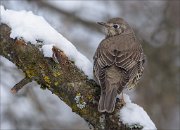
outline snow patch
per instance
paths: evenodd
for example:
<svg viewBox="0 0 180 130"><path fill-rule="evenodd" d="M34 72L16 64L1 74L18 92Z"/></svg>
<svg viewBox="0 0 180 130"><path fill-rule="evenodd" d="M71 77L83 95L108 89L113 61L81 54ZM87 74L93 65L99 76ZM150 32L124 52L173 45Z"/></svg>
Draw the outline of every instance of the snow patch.
<svg viewBox="0 0 180 130"><path fill-rule="evenodd" d="M128 95L124 94L123 95L125 96L123 96L126 103L120 110L118 114L119 114L120 121L124 122L123 123L123 124L127 124L128 126L139 125L143 126L143 130L155 130L157 129L155 125L147 114L144 110L143 108L136 104L132 103Z"/></svg>
<svg viewBox="0 0 180 130"><path fill-rule="evenodd" d="M48 45L44 45L43 44L42 49L44 56L45 57L52 57L53 53L52 49L54 45L52 44Z"/></svg>
<svg viewBox="0 0 180 130"><path fill-rule="evenodd" d="M123 96L125 103L131 103L131 102L130 98L127 94L123 93ZM118 95L117 94L117 98L122 99L122 93Z"/></svg>
<svg viewBox="0 0 180 130"><path fill-rule="evenodd" d="M0 6L1 16L1 23L5 23L6 24L12 29L11 32L10 37L14 39L15 38L23 38L26 42L30 41L32 45L33 44L40 44L36 41L43 41L42 43L45 45L49 45L49 51L48 46L44 46L45 50L48 50L46 54L46 52L44 54L49 57L51 46L52 44L64 52L69 59L75 62L75 65L86 74L89 78L93 77L93 66L89 59L88 59L82 54L78 51L74 45L59 33L47 23L45 19L41 16L34 15L33 12L29 11L22 10L22 11L5 10L3 6Z"/></svg>

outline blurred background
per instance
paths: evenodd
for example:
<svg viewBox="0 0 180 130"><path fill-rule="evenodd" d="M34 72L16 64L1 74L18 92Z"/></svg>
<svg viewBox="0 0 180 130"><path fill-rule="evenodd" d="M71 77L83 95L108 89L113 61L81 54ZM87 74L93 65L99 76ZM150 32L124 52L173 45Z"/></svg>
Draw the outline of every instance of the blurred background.
<svg viewBox="0 0 180 130"><path fill-rule="evenodd" d="M138 38L141 40L143 48L148 60L143 78L136 89L129 92L131 97L132 101L143 107L155 124L158 129L169 130L180 130L180 113L179 109L180 97L180 36L180 1L173 0L145 1L147 0L109 1L79 1L41 0L1 0L1 4L7 9L32 11L34 14L43 16L47 20L50 25L63 35L76 46L78 50L86 56L92 61L94 53L99 43L104 37L103 30L95 23L98 21L106 21L111 18L116 17L122 17L133 27ZM88 129L88 126L84 120L70 110L71 109L55 96L51 94L48 90L43 90L34 82L26 85L18 94L14 95L10 94L10 88L20 81L24 76L21 70L18 70L16 66L3 57L0 57L0 111L1 118L0 123L1 130L24 129L28 130L41 129L45 130L56 129L68 129L66 130Z"/></svg>

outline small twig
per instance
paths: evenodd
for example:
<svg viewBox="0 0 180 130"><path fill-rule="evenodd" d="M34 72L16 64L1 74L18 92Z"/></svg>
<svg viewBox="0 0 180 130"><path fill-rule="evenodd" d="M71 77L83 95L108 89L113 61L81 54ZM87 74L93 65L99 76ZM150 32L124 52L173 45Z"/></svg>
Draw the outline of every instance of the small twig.
<svg viewBox="0 0 180 130"><path fill-rule="evenodd" d="M79 23L85 27L87 27L91 29L95 30L102 33L102 29L98 28L98 24L95 23L91 21L87 20L84 19L78 16L73 12L69 12L60 8L57 8L57 7L50 4L43 0L34 1L30 0L28 1L31 2L36 2L36 4L42 8L42 7L45 8L46 8L52 11L57 12L62 15L64 16L75 23Z"/></svg>
<svg viewBox="0 0 180 130"><path fill-rule="evenodd" d="M11 93L15 94L28 83L31 82L31 79L25 77L24 79L23 79L12 88L11 89Z"/></svg>

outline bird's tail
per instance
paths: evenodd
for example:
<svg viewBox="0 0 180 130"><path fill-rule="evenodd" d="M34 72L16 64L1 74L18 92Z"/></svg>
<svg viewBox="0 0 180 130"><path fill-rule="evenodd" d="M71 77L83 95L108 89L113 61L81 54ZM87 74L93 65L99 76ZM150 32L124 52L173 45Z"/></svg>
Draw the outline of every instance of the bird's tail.
<svg viewBox="0 0 180 130"><path fill-rule="evenodd" d="M106 71L106 73L104 85L101 86L101 94L99 102L98 109L101 112L106 112L111 113L113 112L115 107L116 99L117 94L122 92L123 88L123 87L126 83L127 81L125 77L123 72L119 71L119 69L117 67L113 66L111 67L109 67Z"/></svg>
<svg viewBox="0 0 180 130"><path fill-rule="evenodd" d="M117 91L117 86L110 86L112 87L108 90L104 91L101 92L101 96L99 101L98 110L101 112L105 112L112 113L114 110L116 101Z"/></svg>

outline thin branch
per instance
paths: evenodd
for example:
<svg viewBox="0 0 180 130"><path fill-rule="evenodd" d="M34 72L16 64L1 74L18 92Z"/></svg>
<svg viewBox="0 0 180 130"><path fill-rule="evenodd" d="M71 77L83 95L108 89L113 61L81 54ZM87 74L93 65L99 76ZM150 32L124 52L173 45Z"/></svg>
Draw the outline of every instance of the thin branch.
<svg viewBox="0 0 180 130"><path fill-rule="evenodd" d="M23 79L18 83L11 89L11 93L15 94L22 88L27 84L32 81L31 80L31 79L25 77L24 79Z"/></svg>
<svg viewBox="0 0 180 130"><path fill-rule="evenodd" d="M89 29L92 29L102 33L102 29L99 28L98 24L95 23L88 20L83 19L75 14L74 12L69 12L62 9L54 6L50 4L45 1L41 0L33 1L34 0L29 0L29 2L36 2L37 5L42 8L42 7L45 8L49 9L55 12L57 12L64 16L75 23L76 23L80 24Z"/></svg>

